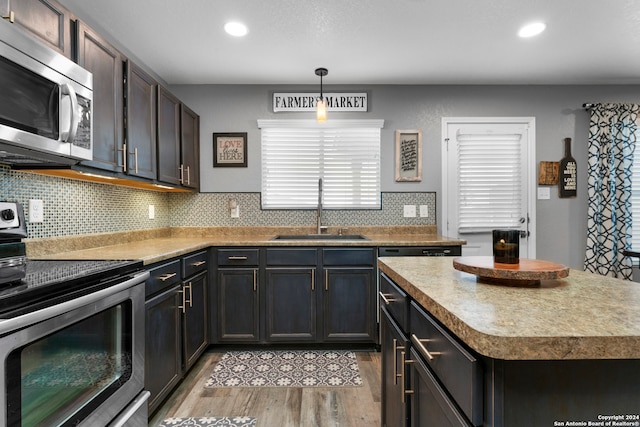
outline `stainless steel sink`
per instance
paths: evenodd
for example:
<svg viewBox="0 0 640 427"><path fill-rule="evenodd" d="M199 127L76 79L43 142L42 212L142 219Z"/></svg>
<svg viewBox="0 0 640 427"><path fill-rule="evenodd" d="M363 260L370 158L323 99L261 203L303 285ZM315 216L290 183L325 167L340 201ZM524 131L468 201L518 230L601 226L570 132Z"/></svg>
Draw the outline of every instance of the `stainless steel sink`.
<svg viewBox="0 0 640 427"><path fill-rule="evenodd" d="M269 240L370 240L366 236L360 235L350 235L328 234L309 234L305 235L277 235Z"/></svg>

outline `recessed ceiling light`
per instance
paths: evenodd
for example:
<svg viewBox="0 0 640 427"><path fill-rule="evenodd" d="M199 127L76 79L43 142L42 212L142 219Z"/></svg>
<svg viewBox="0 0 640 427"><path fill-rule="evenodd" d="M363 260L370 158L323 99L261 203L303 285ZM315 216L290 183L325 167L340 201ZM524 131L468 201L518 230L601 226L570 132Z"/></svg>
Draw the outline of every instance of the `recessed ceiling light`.
<svg viewBox="0 0 640 427"><path fill-rule="evenodd" d="M521 28L518 33L519 36L524 38L531 37L535 36L541 33L545 30L546 26L543 22L536 22L534 23L528 24L522 27Z"/></svg>
<svg viewBox="0 0 640 427"><path fill-rule="evenodd" d="M225 24L224 28L227 33L231 35L236 37L240 37L245 36L248 32L247 26L243 24L238 22L229 22Z"/></svg>

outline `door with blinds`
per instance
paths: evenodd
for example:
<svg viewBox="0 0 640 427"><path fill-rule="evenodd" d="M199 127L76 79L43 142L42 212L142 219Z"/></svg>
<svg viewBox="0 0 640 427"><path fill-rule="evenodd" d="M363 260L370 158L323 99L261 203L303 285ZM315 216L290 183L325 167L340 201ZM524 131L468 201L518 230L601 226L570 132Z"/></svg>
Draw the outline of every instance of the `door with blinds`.
<svg viewBox="0 0 640 427"><path fill-rule="evenodd" d="M462 256L492 256L492 229L520 230L520 245L519 254L521 258L535 258L535 118L443 118L443 227L445 236L467 240L467 244L462 247Z"/></svg>

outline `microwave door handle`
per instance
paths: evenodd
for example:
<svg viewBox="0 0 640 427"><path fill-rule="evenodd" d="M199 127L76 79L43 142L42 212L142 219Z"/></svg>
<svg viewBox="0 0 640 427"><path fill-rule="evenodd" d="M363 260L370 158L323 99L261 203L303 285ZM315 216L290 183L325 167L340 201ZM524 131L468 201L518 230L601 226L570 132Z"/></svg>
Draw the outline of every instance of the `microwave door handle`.
<svg viewBox="0 0 640 427"><path fill-rule="evenodd" d="M61 84L61 93L64 95L69 96L71 103L70 119L70 123L69 132L65 135L62 136L63 142L70 142L74 141L77 131L79 123L78 102L76 93L72 86L68 84Z"/></svg>

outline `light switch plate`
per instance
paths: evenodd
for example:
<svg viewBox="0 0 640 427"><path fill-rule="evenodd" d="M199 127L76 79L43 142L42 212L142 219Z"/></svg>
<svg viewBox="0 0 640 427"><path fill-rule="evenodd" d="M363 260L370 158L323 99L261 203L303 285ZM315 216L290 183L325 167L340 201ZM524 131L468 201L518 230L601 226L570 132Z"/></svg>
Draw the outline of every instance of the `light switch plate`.
<svg viewBox="0 0 640 427"><path fill-rule="evenodd" d="M420 217L428 217L429 215L429 209L428 205L420 205L419 208Z"/></svg>
<svg viewBox="0 0 640 427"><path fill-rule="evenodd" d="M150 204L148 207L148 215L149 219L154 219L155 217L155 205Z"/></svg>
<svg viewBox="0 0 640 427"><path fill-rule="evenodd" d="M543 200L550 199L550 188L548 187L538 187L537 190L537 197L539 200Z"/></svg>
<svg viewBox="0 0 640 427"><path fill-rule="evenodd" d="M34 223L43 223L44 217L43 200L37 199L29 199L29 222Z"/></svg>
<svg viewBox="0 0 640 427"><path fill-rule="evenodd" d="M404 217L416 217L416 206L414 205L404 205Z"/></svg>

